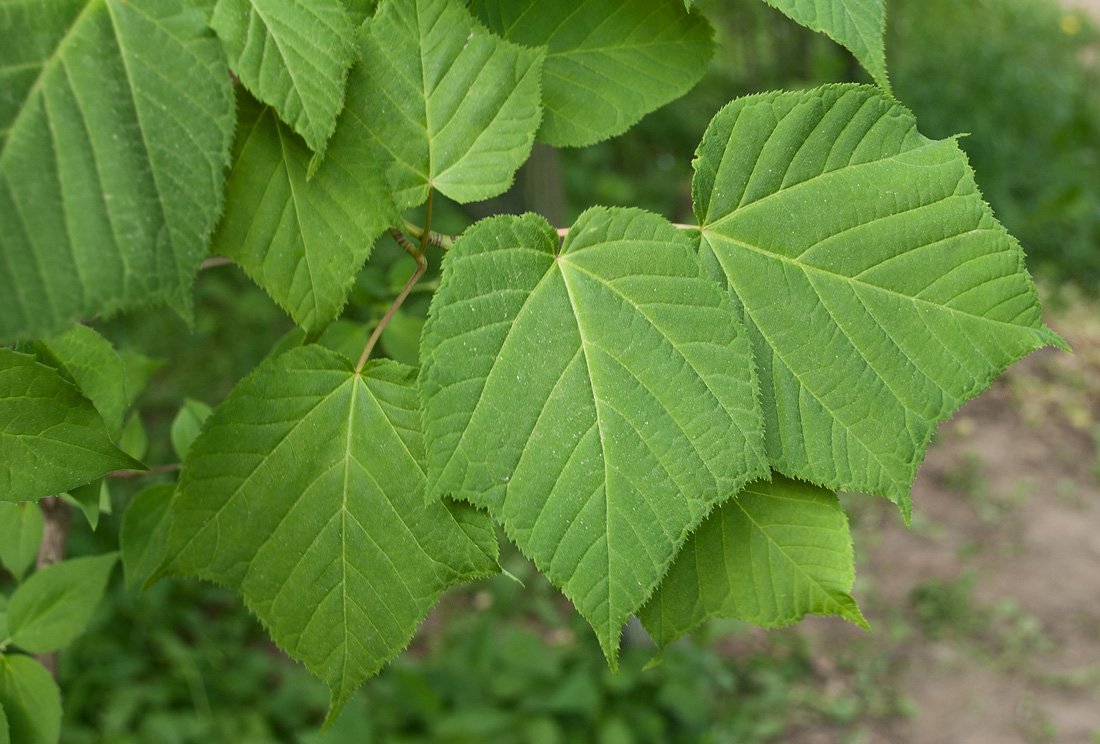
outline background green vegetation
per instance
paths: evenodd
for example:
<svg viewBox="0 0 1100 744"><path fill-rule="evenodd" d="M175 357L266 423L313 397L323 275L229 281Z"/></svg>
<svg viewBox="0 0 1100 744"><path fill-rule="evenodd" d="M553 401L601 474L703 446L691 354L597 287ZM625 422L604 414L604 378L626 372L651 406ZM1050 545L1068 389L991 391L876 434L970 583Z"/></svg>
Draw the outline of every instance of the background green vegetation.
<svg viewBox="0 0 1100 744"><path fill-rule="evenodd" d="M762 646L740 625L725 625L666 651L660 665L642 671L654 651L641 640L627 645L618 677L609 672L590 630L516 553L505 564L525 587L502 575L450 595L430 618L412 649L361 691L323 741L342 742L759 742L782 741L792 729L829 726L858 741L860 722L909 716L912 708L897 687L895 664L867 644L829 662L850 670L850 683L835 691L815 682L818 662L797 632L774 632ZM915 111L929 137L970 132L961 144L971 157L987 200L1029 254L1032 270L1059 282L1072 278L1090 293L1100 280L1100 36L1081 14L1069 16L1044 0L892 0L888 53L896 95ZM60 682L65 694L65 743L313 742L327 705L327 690L280 654L231 592L189 581L164 581L142 594L122 589L120 571L91 630L61 656ZM588 149L539 154L511 194L467 211L437 203L436 225L455 232L492 209L520 210L533 203L570 221L590 204L637 205L688 223L692 150L715 110L742 93L860 78L865 75L845 51L758 2L713 1L704 8L716 22L720 51L705 81L683 101L652 114L627 135ZM141 399L141 416L150 436L149 464L174 463L168 428L186 396L214 405L293 328L288 318L236 268L207 269L200 278L194 331L164 313L128 315L96 325L117 346L137 349L166 363ZM993 647L1030 650L1043 639L1033 622L1010 607L977 607L966 578L955 582L927 582L915 588L886 637L975 638L1004 627ZM358 279L346 317L331 331L333 344L348 336L360 345L413 270L409 258L385 237ZM383 350L397 359L412 357L439 268L435 264L382 338ZM72 555L106 551L117 545L118 519L137 484L113 482L114 516L105 516L95 534L77 515L69 549ZM563 183L543 177L561 168Z"/></svg>

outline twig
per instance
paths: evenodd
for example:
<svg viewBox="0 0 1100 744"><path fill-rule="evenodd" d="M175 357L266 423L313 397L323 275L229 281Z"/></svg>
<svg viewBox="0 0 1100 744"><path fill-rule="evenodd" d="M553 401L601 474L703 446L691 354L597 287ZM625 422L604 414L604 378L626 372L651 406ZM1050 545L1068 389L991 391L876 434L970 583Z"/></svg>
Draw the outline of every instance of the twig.
<svg viewBox="0 0 1100 744"><path fill-rule="evenodd" d="M200 265L200 270L216 267L233 263L231 259L223 257L212 257L203 261Z"/></svg>
<svg viewBox="0 0 1100 744"><path fill-rule="evenodd" d="M182 465L177 463L153 467L146 470L118 470L107 473L104 477L121 479L134 478L155 474L179 471Z"/></svg>
<svg viewBox="0 0 1100 744"><path fill-rule="evenodd" d="M356 373L360 372L364 366L375 344L388 323L410 292L412 288L427 269L427 262L423 255L415 256L417 263L417 268L393 303L374 330L356 366Z"/></svg>

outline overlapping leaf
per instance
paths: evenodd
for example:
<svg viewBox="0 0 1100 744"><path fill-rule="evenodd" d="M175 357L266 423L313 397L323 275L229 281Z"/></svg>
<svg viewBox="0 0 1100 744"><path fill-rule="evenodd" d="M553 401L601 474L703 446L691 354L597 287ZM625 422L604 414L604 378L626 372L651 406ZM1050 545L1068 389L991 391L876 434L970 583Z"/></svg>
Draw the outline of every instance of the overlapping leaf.
<svg viewBox="0 0 1100 744"><path fill-rule="evenodd" d="M488 508L524 552L566 593L595 629L609 660L614 665L622 624L648 597L683 541L715 503L737 492L747 480L766 475L749 342L725 294L705 274L689 240L664 220L637 210L590 210L575 223L559 253L557 232L538 216L494 218L475 225L451 248L423 337L421 384L428 444L429 496L450 494Z"/></svg>
<svg viewBox="0 0 1100 744"><path fill-rule="evenodd" d="M223 53L200 13L176 0L52 0L48 2L4 3L0 9L4 40L0 50L0 186L0 342L22 337L51 335L65 329L73 319L153 301L166 301L186 316L191 312L190 288L218 213L233 127L233 99Z"/></svg>
<svg viewBox="0 0 1100 744"><path fill-rule="evenodd" d="M688 92L705 73L713 51L710 26L697 11L686 12L680 0L475 0L471 8L489 28L509 40L531 47L548 48L543 70L543 100L547 110L537 138L556 146L585 146L624 132L646 114Z"/></svg>
<svg viewBox="0 0 1100 744"><path fill-rule="evenodd" d="M847 521L834 493L776 475L771 482L754 482L715 510L685 544L654 595L638 615L649 633L662 646L695 629L706 619L716 617L740 619L762 627L776 627L799 622L806 614L839 615L864 627L868 626L849 594L854 580L852 544Z"/></svg>
<svg viewBox="0 0 1100 744"><path fill-rule="evenodd" d="M818 32L822 32L849 50L872 76L877 84L889 92L890 88L887 73L884 46L884 36L886 28L886 13L885 0L763 0L798 23Z"/></svg>
<svg viewBox="0 0 1100 744"><path fill-rule="evenodd" d="M909 486L935 426L1011 364L1034 349L1061 341L1042 325L1036 291L1024 267L1022 251L983 203L965 158L953 140L931 141L918 133L911 114L874 87L832 86L799 93L774 93L737 100L717 114L698 149L693 194L704 247L716 256L748 326L760 372L768 456L780 472L822 485L885 494L909 512Z"/></svg>
<svg viewBox="0 0 1100 744"><path fill-rule="evenodd" d="M61 378L56 370L38 363L32 357L6 349L0 349L0 500L16 502L57 494L89 482L113 470L145 467L117 448L111 441L102 418L91 403L71 384Z"/></svg>
<svg viewBox="0 0 1100 744"><path fill-rule="evenodd" d="M275 109L281 119L300 135L314 152L322 152L336 125L337 118L343 106L346 75L356 56L355 30L341 0L311 0L305 3L294 0L218 0L210 22L225 48L231 67L243 85L259 100Z"/></svg>
<svg viewBox="0 0 1100 744"><path fill-rule="evenodd" d="M41 344L51 363L56 362L72 379L101 414L112 438L118 440L121 436L123 415L128 404L125 373L123 361L110 343L93 329L77 324L65 333L45 340Z"/></svg>
<svg viewBox="0 0 1100 744"><path fill-rule="evenodd" d="M132 499L123 516L119 539L120 553L124 568L127 588L136 585L151 577L163 561L169 533L169 504L175 489L174 484L155 484L144 489Z"/></svg>
<svg viewBox="0 0 1100 744"><path fill-rule="evenodd" d="M216 411L189 452L173 505L169 558L171 571L234 586L269 629L275 642L326 682L332 690L331 722L355 688L407 645L416 625L448 585L489 572L495 567L495 544L488 518L463 505L452 509L437 501L425 503L422 436L412 369L387 361L373 363L358 375L343 357L314 345L292 350L264 363L238 386Z"/></svg>
<svg viewBox="0 0 1100 744"><path fill-rule="evenodd" d="M423 204L431 186L460 203L486 199L504 192L511 184L516 170L529 156L541 115L539 79L543 53L511 44L485 31L460 4L451 0L383 0L361 34L363 62L354 68L349 79L349 92L357 87L371 104L360 115L372 134L371 145L387 166L387 176L400 209Z"/></svg>
<svg viewBox="0 0 1100 744"><path fill-rule="evenodd" d="M822 32L848 49L872 76L878 85L889 91L890 87L887 73L884 46L884 38L886 27L886 13L885 0L762 0L779 10L796 22L815 31ZM685 6L691 8L695 0L685 0Z"/></svg>
<svg viewBox="0 0 1100 744"><path fill-rule="evenodd" d="M233 259L300 325L311 333L321 330L340 313L355 276L366 259L376 238L397 218L383 173L363 141L369 137L361 121L372 103L351 88L347 108L329 145L327 156L312 177L306 177L313 154L300 139L281 123L270 108L262 107L246 95L241 97L239 129L234 149L234 163L227 188L226 211L214 241L214 251Z"/></svg>

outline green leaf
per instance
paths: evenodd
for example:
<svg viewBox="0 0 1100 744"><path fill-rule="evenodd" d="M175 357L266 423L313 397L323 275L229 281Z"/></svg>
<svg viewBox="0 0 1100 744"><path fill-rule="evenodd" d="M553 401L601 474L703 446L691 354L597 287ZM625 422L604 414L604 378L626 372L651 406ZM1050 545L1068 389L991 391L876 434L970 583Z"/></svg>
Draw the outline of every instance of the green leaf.
<svg viewBox="0 0 1100 744"><path fill-rule="evenodd" d="M528 158L541 115L539 83L543 52L510 44L486 32L460 4L451 0L383 0L362 33L362 63L354 68L348 82L349 94L356 89L371 104L359 112L372 135L370 143L387 168L386 174L399 209L414 207L426 201L430 186L461 204L497 196L510 188L516 170Z"/></svg>
<svg viewBox="0 0 1100 744"><path fill-rule="evenodd" d="M148 453L148 436L139 414L135 413L129 419L123 429L119 444L120 449L135 459L140 460Z"/></svg>
<svg viewBox="0 0 1100 744"><path fill-rule="evenodd" d="M101 512L110 513L109 509L102 509L103 503L110 504L108 487L106 479L100 479L71 490L66 494L62 494L69 503L79 508L85 516L93 531L97 529Z"/></svg>
<svg viewBox="0 0 1100 744"><path fill-rule="evenodd" d="M127 396L127 405L132 406L147 386L150 379L155 372L164 366L164 361L153 359L131 349L118 349L117 353L123 362L125 385Z"/></svg>
<svg viewBox="0 0 1100 744"><path fill-rule="evenodd" d="M702 229L702 249L716 256L751 334L761 378L768 455L774 467L786 475L829 487L883 494L910 512L909 487L935 427L1006 368L1032 350L1062 341L1042 325L1036 290L1024 267L1023 253L981 199L966 159L953 140L932 141L917 133L912 115L876 87L834 86L798 93L773 93L736 100L715 116L697 152L692 196Z"/></svg>
<svg viewBox="0 0 1100 744"><path fill-rule="evenodd" d="M317 332L339 315L354 281L375 240L397 217L381 168L363 143L369 136L362 124L363 109L371 104L351 90L346 110L329 145L326 158L310 179L307 174L312 154L301 139L280 122L270 108L262 107L245 94L240 98L240 121L234 152L234 163L227 187L226 212L214 241L214 251L231 258L309 333Z"/></svg>
<svg viewBox="0 0 1100 744"><path fill-rule="evenodd" d="M0 349L0 501L17 502L57 494L91 481L115 469L145 469L142 464L126 455L111 442L101 417L92 404L72 385L61 378L56 370L35 362L32 357L6 349Z"/></svg>
<svg viewBox="0 0 1100 744"><path fill-rule="evenodd" d="M558 146L586 146L624 132L646 114L685 94L702 78L714 51L709 23L696 11L686 13L680 0L475 0L472 9L491 30L518 44L548 48L543 69L543 101L547 112L538 133L539 140Z"/></svg>
<svg viewBox="0 0 1100 744"><path fill-rule="evenodd" d="M7 716L3 708L2 702L0 702L0 744L10 744L10 731Z"/></svg>
<svg viewBox="0 0 1100 744"><path fill-rule="evenodd" d="M419 366L419 351L420 339L425 322L423 318L406 315L399 311L393 315L380 337L379 341L386 355L402 363L412 366Z"/></svg>
<svg viewBox="0 0 1100 744"><path fill-rule="evenodd" d="M60 691L51 674L39 663L30 657L22 655L0 656L0 704L6 716L11 741L17 744L57 744L60 737L62 713Z"/></svg>
<svg viewBox="0 0 1100 744"><path fill-rule="evenodd" d="M0 73L5 93L0 99L0 223L6 227L0 232L0 343L25 336L45 337L64 330L72 320L145 303L164 301L189 318L192 303L190 290L219 211L234 122L232 91L221 48L200 13L174 0L57 0L49 3L4 2Z"/></svg>
<svg viewBox="0 0 1100 744"><path fill-rule="evenodd" d="M163 561L169 533L169 513L170 501L175 489L174 484L155 484L147 487L133 497L122 518L119 542L127 589L139 584L152 576Z"/></svg>
<svg viewBox="0 0 1100 744"><path fill-rule="evenodd" d="M185 398L184 404L179 411L173 421L170 430L170 436L173 448L180 460L186 460L188 452L192 444L199 434L205 421L212 413L211 407L204 402L189 398Z"/></svg>
<svg viewBox="0 0 1100 744"><path fill-rule="evenodd" d="M352 23L354 28L358 29L368 17L372 15L375 9L376 4L376 0L342 0L343 4Z"/></svg>
<svg viewBox="0 0 1100 744"><path fill-rule="evenodd" d="M16 589L10 600L8 612L9 629L13 641L22 648L33 653L49 653L69 644L85 630L101 600L111 573L118 558L117 552L98 556L68 559L37 571Z"/></svg>
<svg viewBox="0 0 1100 744"><path fill-rule="evenodd" d="M17 581L21 581L35 561L43 535L44 519L40 508L34 503L15 504L0 501L0 562Z"/></svg>
<svg viewBox="0 0 1100 744"><path fill-rule="evenodd" d="M344 357L312 344L264 361L216 410L189 453L172 507L168 570L179 575L195 575L236 588L268 628L276 643L327 683L332 691L331 723L354 689L406 646L417 625L447 586L494 570L493 546L474 541L474 535L491 535L491 529L473 533L440 502L425 503L422 441L413 370L389 361L371 363L359 375Z"/></svg>
<svg viewBox="0 0 1100 744"><path fill-rule="evenodd" d="M690 240L664 220L640 210L588 210L571 229L559 253L557 232L539 216L493 218L472 226L446 255L442 283L434 298L422 341L422 390L429 455L429 496L447 493L488 509L519 547L559 586L595 629L609 662L615 663L622 623L646 600L684 540L714 505L738 491L748 480L767 475L750 343L725 293L705 275Z"/></svg>
<svg viewBox="0 0 1100 744"><path fill-rule="evenodd" d="M846 518L834 493L776 475L771 483L756 481L716 509L688 540L654 594L638 618L661 647L697 628L706 619L716 617L740 619L763 627L780 627L800 621L806 614L839 615L866 629L867 625L850 594L854 578L852 542Z"/></svg>
<svg viewBox="0 0 1100 744"><path fill-rule="evenodd" d="M886 9L885 0L763 0L798 23L815 31L822 32L849 50L882 88L889 92L890 88L887 73L884 46L884 36L886 28Z"/></svg>
<svg viewBox="0 0 1100 744"><path fill-rule="evenodd" d="M123 415L128 403L123 362L110 343L94 330L83 325L76 325L64 334L47 339L41 342L50 357L58 363L101 414L112 438L117 441L120 437Z"/></svg>
<svg viewBox="0 0 1100 744"><path fill-rule="evenodd" d="M231 68L245 87L260 101L273 107L283 121L302 137L314 152L322 152L336 125L336 119L343 107L345 80L356 55L355 29L340 0L315 0L305 3L288 0L218 0L210 22L225 48Z"/></svg>

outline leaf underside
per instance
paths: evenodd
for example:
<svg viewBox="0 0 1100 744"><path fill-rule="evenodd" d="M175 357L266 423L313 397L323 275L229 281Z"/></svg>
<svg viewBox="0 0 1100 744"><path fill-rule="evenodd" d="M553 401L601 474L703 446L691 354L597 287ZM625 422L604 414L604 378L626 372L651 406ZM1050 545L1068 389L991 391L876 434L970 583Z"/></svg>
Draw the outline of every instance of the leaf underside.
<svg viewBox="0 0 1100 744"><path fill-rule="evenodd" d="M1012 363L1041 346L1063 342L1042 325L1036 290L1025 269L1022 251L983 203L967 161L953 140L932 141L917 133L912 115L878 89L860 86L830 86L812 91L755 95L731 103L714 118L697 152L692 196L702 229L702 249L714 255L743 314L759 364L768 455L774 467L789 476L830 487L887 495L909 515L909 488L935 427Z"/></svg>
<svg viewBox="0 0 1100 744"><path fill-rule="evenodd" d="M638 614L644 626L661 647L696 629L704 620L715 617L740 619L762 627L779 627L800 621L806 614L838 615L866 628L866 623L849 593L854 579L852 543L846 518L833 492L775 475L771 482L756 481L717 508L690 537L649 602Z"/></svg>
<svg viewBox="0 0 1100 744"><path fill-rule="evenodd" d="M61 332L72 320L151 302L166 301L187 318L191 310L190 289L218 214L234 119L231 85L220 46L198 12L174 0L53 0L3 4L4 43L0 48L0 167L0 322L0 342Z"/></svg>
<svg viewBox="0 0 1100 744"><path fill-rule="evenodd" d="M689 240L661 218L636 210L593 210L585 213L571 229L559 254L557 233L539 216L493 218L474 225L449 251L423 336L421 385L428 445L429 497L447 493L488 509L521 549L564 591L595 629L609 661L614 665L623 622L645 601L683 541L714 504L736 492L748 480L766 475L749 345L724 292L706 276Z"/></svg>
<svg viewBox="0 0 1100 744"><path fill-rule="evenodd" d="M168 568L172 573L197 576L236 588L267 627L276 643L327 683L332 691L331 722L355 689L407 645L416 626L447 586L495 570L495 540L487 517L462 506L451 509L441 502L425 503L422 441L413 370L389 361L374 362L358 375L343 356L309 345L264 362L218 407L189 452L172 507Z"/></svg>
<svg viewBox="0 0 1100 744"><path fill-rule="evenodd" d="M219 0L212 15L211 26L221 39L232 69L244 86L258 99L274 108L281 119L300 135L314 152L323 152L344 103L344 89L347 73L356 56L355 30L340 0L311 0L307 4L290 0Z"/></svg>
<svg viewBox="0 0 1100 744"><path fill-rule="evenodd" d="M243 94L240 99L240 117L232 167L226 190L226 211L214 240L213 251L231 258L309 333L319 332L340 314L356 276L377 238L397 217L380 165L362 142L368 135L360 120L366 105L355 91L349 91L348 105L329 144L326 158L311 177L307 173L313 155L303 141L276 117L275 112Z"/></svg>
<svg viewBox="0 0 1100 744"><path fill-rule="evenodd" d="M118 469L144 469L143 465L119 450L110 439L102 418L90 402L71 384L61 378L56 370L38 363L30 356L0 348L0 500L16 502L32 500L64 492Z"/></svg>
<svg viewBox="0 0 1100 744"><path fill-rule="evenodd" d="M710 26L698 11L686 12L680 0L475 0L471 9L494 32L515 43L548 49L543 69L544 120L538 134L539 140L557 146L586 146L624 132L646 114L687 93L704 74L714 50Z"/></svg>
<svg viewBox="0 0 1100 744"><path fill-rule="evenodd" d="M353 69L347 86L359 89L370 104L359 115L371 135L369 145L386 166L386 174L398 208L405 209L425 202L430 186L459 203L483 200L503 193L511 186L515 172L529 155L541 117L540 74L543 52L514 45L488 33L461 5L450 0L384 0L361 34L362 62Z"/></svg>

